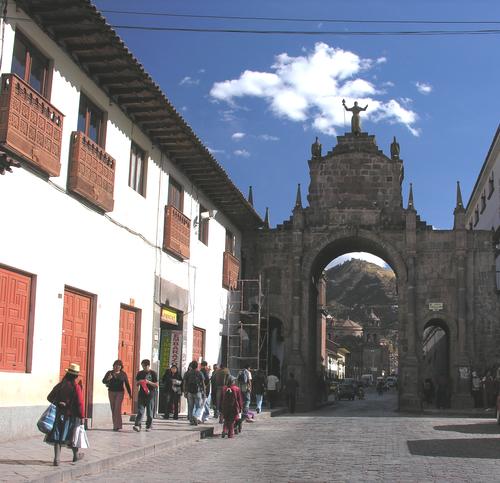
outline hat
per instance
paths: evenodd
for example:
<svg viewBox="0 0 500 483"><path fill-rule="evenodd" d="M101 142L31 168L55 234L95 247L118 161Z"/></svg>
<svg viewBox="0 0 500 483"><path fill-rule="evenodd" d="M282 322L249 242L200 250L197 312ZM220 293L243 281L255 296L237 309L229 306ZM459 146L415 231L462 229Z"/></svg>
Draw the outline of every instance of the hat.
<svg viewBox="0 0 500 483"><path fill-rule="evenodd" d="M80 365L75 363L70 363L69 367L66 370L67 373L75 375L79 375L80 371Z"/></svg>

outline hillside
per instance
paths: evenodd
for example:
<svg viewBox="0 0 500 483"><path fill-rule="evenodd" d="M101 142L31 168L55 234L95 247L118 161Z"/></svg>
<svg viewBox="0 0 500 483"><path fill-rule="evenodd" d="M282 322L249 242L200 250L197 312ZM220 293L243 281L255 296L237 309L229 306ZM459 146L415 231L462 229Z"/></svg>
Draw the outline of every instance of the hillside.
<svg viewBox="0 0 500 483"><path fill-rule="evenodd" d="M342 264L331 268L325 271L327 280L326 297L328 310L334 317L341 318L349 317L364 326L370 321L369 317L372 309L379 318L381 327L390 327L395 325L397 321L397 296L395 275L393 271L363 260L353 259Z"/></svg>

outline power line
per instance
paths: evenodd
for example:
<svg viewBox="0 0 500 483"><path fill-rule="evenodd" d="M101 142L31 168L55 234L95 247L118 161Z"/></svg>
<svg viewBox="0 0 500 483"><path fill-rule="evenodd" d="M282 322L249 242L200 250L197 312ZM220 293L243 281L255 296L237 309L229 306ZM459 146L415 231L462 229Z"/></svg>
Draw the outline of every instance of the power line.
<svg viewBox="0 0 500 483"><path fill-rule="evenodd" d="M445 20L387 20L349 19L335 19L313 18L297 18L275 17L230 16L214 15L186 14L179 14L167 12L148 12L140 11L110 10L99 10L103 13L109 13L138 16L160 16L176 18L192 18L222 20L245 20L266 21L289 22L339 23L394 24L417 24L421 25L428 24L447 24L451 25L456 24L500 24L500 21L492 20L480 20L476 21L472 20L459 21Z"/></svg>
<svg viewBox="0 0 500 483"><path fill-rule="evenodd" d="M221 28L222 29L200 28L174 27L161 27L130 25L110 25L112 28L133 30L150 31L192 32L211 33L251 34L258 35L301 35L322 36L326 35L341 36L447 36L470 35L495 35L500 34L500 29L464 30L427 30L405 31L321 31L277 30L243 29Z"/></svg>

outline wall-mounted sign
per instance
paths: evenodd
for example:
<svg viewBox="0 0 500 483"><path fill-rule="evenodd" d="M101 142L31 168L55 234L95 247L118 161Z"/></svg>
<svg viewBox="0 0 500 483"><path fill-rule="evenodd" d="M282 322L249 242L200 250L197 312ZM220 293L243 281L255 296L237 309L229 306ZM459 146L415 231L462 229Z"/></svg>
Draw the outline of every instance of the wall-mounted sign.
<svg viewBox="0 0 500 483"><path fill-rule="evenodd" d="M162 306L161 311L161 316L160 318L161 322L170 323L168 324L178 325L177 316L177 312Z"/></svg>
<svg viewBox="0 0 500 483"><path fill-rule="evenodd" d="M438 311L443 310L443 308L444 304L440 302L432 302L434 303L429 303L428 308L429 306L429 310L434 311Z"/></svg>

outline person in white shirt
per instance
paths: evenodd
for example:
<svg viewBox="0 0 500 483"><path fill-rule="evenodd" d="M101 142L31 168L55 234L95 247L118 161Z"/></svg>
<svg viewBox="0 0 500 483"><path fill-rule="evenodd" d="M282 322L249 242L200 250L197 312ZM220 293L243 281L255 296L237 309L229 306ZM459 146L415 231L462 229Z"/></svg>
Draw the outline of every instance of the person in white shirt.
<svg viewBox="0 0 500 483"><path fill-rule="evenodd" d="M269 404L269 408L272 409L275 407L276 398L279 390L279 384L280 382L277 376L273 374L269 374L267 378L267 395Z"/></svg>

